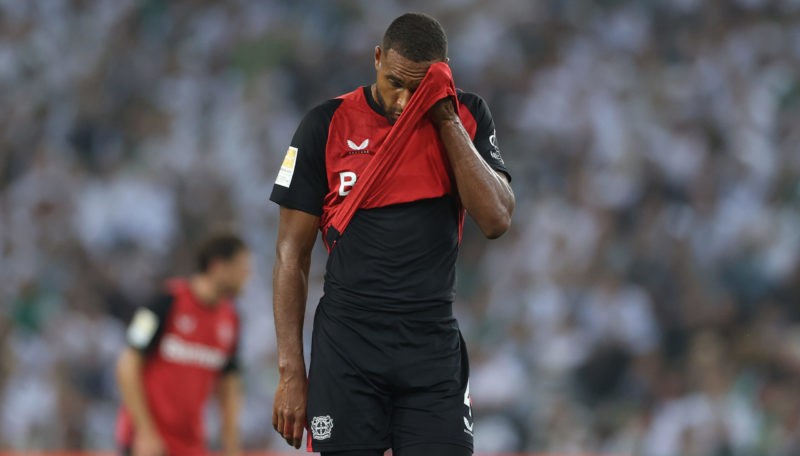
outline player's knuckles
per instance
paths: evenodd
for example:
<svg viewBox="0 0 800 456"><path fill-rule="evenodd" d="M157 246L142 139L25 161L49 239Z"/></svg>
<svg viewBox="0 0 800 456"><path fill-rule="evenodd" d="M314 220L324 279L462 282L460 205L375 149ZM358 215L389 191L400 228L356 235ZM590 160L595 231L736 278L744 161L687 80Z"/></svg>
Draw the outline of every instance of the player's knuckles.
<svg viewBox="0 0 800 456"><path fill-rule="evenodd" d="M295 411L291 408L287 406L283 407L280 411L281 416L282 416L286 419L290 419L294 417L295 415Z"/></svg>

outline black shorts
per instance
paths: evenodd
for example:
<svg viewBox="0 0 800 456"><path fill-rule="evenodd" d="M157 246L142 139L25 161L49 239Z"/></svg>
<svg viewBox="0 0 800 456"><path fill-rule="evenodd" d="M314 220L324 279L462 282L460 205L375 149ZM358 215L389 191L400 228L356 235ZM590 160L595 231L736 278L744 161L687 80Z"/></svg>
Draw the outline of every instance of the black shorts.
<svg viewBox="0 0 800 456"><path fill-rule="evenodd" d="M323 297L314 319L308 389L308 444L310 452L398 448L420 444L456 444L473 449L472 420L468 382L469 370L466 349L450 305L438 306L423 314L352 313L326 303Z"/></svg>

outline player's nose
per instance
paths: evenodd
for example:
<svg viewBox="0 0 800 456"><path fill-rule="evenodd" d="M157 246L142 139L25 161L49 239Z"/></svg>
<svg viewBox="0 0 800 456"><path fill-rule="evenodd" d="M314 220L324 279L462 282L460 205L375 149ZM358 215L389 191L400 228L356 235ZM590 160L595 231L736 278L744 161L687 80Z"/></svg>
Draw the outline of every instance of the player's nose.
<svg viewBox="0 0 800 456"><path fill-rule="evenodd" d="M405 108L409 101L411 96L411 92L407 89L403 89L397 99L396 105L400 112L405 109Z"/></svg>

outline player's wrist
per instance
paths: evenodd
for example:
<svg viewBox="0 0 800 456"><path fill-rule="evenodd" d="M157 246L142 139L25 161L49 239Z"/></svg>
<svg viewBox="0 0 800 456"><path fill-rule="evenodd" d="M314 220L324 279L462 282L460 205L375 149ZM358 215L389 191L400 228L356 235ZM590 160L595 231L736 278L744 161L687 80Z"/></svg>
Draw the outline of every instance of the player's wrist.
<svg viewBox="0 0 800 456"><path fill-rule="evenodd" d="M147 420L142 420L135 424L136 433L143 436L152 437L158 437L158 432L155 426L151 421Z"/></svg>
<svg viewBox="0 0 800 456"><path fill-rule="evenodd" d="M280 376L300 376L305 377L305 365L303 361L292 361L280 362L278 368Z"/></svg>
<svg viewBox="0 0 800 456"><path fill-rule="evenodd" d="M433 122L437 130L441 131L448 128L457 128L461 125L460 120L456 115L456 117L444 119L437 121Z"/></svg>
<svg viewBox="0 0 800 456"><path fill-rule="evenodd" d="M452 100L449 96L438 101L428 112L428 117L433 124L438 128L440 128L448 123L457 122L459 119Z"/></svg>

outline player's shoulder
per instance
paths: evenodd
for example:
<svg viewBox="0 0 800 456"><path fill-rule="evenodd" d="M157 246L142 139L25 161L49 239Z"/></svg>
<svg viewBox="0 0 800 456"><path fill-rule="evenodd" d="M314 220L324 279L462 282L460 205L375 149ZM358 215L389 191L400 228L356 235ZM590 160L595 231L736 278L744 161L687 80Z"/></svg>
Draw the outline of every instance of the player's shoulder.
<svg viewBox="0 0 800 456"><path fill-rule="evenodd" d="M306 114L303 121L306 122L320 122L322 123L329 122L338 108L339 108L343 101L341 98L333 98L318 104L309 110Z"/></svg>
<svg viewBox="0 0 800 456"><path fill-rule="evenodd" d="M224 311L227 314L237 319L239 318L239 310L236 301L232 298L224 298L220 305L220 309Z"/></svg>
<svg viewBox="0 0 800 456"><path fill-rule="evenodd" d="M298 146L297 141L315 141L323 145L328 133L328 129L335 112L341 104L341 100L333 99L329 99L311 108L303 117L298 127L293 140L293 145Z"/></svg>
<svg viewBox="0 0 800 456"><path fill-rule="evenodd" d="M456 91L458 99L460 103L476 104L481 103L485 103L485 100L478 94L474 92L462 90L463 89L457 89Z"/></svg>
<svg viewBox="0 0 800 456"><path fill-rule="evenodd" d="M360 116L370 109L366 100L365 87L360 87L352 91L327 100L318 104L309 110L301 122L301 131L313 131L317 134L325 134L330 126L335 115L337 116L344 112L346 116Z"/></svg>
<svg viewBox="0 0 800 456"><path fill-rule="evenodd" d="M475 119L478 120L486 116L492 117L487 104L487 103L479 94L458 89L457 92L458 101L467 108Z"/></svg>

